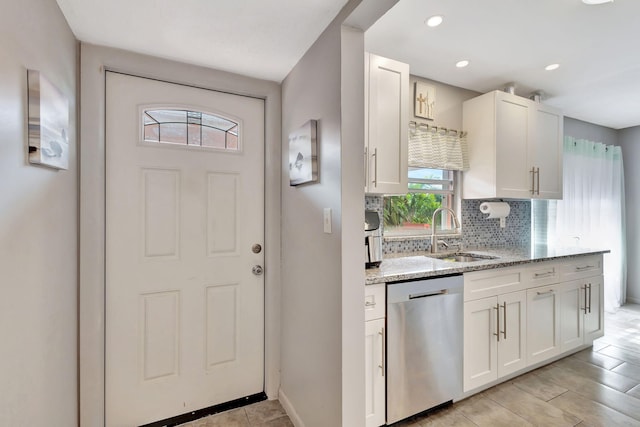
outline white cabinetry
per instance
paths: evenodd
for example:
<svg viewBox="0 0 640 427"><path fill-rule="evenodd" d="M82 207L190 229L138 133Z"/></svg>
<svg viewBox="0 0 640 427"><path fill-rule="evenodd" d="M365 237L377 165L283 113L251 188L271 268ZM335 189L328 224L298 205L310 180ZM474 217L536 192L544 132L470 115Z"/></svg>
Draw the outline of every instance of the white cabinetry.
<svg viewBox="0 0 640 427"><path fill-rule="evenodd" d="M409 65L386 58L367 53L365 59L365 171L366 175L365 192L373 194L406 194L408 190L408 135L409 113Z"/></svg>
<svg viewBox="0 0 640 427"><path fill-rule="evenodd" d="M463 388L465 392L481 386L525 367L526 363L525 343L526 321L526 292L522 290L522 275L520 269L506 268L465 274L464 333L464 371ZM510 289L514 292L499 293ZM476 299L479 295L483 298ZM492 294L496 296L485 296Z"/></svg>
<svg viewBox="0 0 640 427"><path fill-rule="evenodd" d="M499 91L494 91L466 101L463 105L463 129L468 132L470 170L463 173L463 198L474 199L480 198L555 199L562 199L562 183L563 117L560 112L552 108L525 98Z"/></svg>
<svg viewBox="0 0 640 427"><path fill-rule="evenodd" d="M386 415L385 406L385 368L385 295L386 289L385 284L367 286L365 290L365 375L366 427L377 427L385 424Z"/></svg>
<svg viewBox="0 0 640 427"><path fill-rule="evenodd" d="M555 283L554 285L539 287L527 290L527 308L528 312L527 321L527 361L529 365L545 360L557 355L561 353L560 340L560 327L559 306L558 287Z"/></svg>

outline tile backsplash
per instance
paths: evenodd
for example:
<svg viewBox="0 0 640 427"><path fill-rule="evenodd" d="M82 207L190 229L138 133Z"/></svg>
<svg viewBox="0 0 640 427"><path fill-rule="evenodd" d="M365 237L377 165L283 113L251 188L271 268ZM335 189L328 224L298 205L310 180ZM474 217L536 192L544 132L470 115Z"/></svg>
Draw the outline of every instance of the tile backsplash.
<svg viewBox="0 0 640 427"><path fill-rule="evenodd" d="M488 247L525 246L530 245L531 215L531 201L522 201L508 200L511 210L509 215L506 219L506 228L500 228L498 219L486 219L484 214L478 209L483 200L463 200L461 220L462 230L462 238L442 238L449 244L456 244L461 242L464 248ZM395 237L391 240L386 240L383 245L383 254L425 251L430 250L430 240L428 236L424 238L411 237L404 239ZM382 218L383 210L383 196L365 196L365 210L376 210Z"/></svg>

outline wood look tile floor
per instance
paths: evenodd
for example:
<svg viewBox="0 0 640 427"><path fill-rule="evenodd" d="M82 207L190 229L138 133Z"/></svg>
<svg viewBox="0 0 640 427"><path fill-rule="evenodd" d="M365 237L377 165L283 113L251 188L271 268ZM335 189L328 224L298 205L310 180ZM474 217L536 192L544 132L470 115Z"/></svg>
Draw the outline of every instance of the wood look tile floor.
<svg viewBox="0 0 640 427"><path fill-rule="evenodd" d="M393 427L465 427L484 426L499 427L536 426L572 426L587 427L640 426L640 305L628 304L621 308L614 314L605 313L605 336L596 341L590 348L508 381L429 415L416 417L394 424ZM265 401L198 420L180 427L289 427L294 426L278 401Z"/></svg>
<svg viewBox="0 0 640 427"><path fill-rule="evenodd" d="M596 341L593 347L585 350L513 379L431 414L412 418L393 425L393 427L488 426L578 426L582 427L595 426L640 426L640 305L630 304L620 308L616 314L605 313L605 336Z"/></svg>

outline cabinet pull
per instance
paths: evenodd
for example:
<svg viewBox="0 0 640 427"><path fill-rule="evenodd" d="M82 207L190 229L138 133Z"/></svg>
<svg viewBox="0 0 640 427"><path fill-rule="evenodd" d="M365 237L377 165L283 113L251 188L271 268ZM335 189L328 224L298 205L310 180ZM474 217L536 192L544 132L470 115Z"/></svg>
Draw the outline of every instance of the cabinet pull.
<svg viewBox="0 0 640 427"><path fill-rule="evenodd" d="M580 271L588 269L594 268L596 267L591 265L587 265L585 266L575 267L576 272L577 271Z"/></svg>
<svg viewBox="0 0 640 427"><path fill-rule="evenodd" d="M364 161L365 181L365 186L368 187L369 179L369 171L368 164L369 160L368 153L368 147L365 147L364 152Z"/></svg>
<svg viewBox="0 0 640 427"><path fill-rule="evenodd" d="M540 169L538 166L537 171L537 195L540 195Z"/></svg>
<svg viewBox="0 0 640 427"><path fill-rule="evenodd" d="M589 302L588 307L588 313L591 313L591 305L592 301L591 296L592 298L591 290L592 286L590 282L588 285L588 290L589 294L588 299Z"/></svg>
<svg viewBox="0 0 640 427"><path fill-rule="evenodd" d="M587 309L588 305L587 300L587 284L585 284L584 287L584 308L583 308L585 316L587 313ZM582 290L582 287L581 288Z"/></svg>
<svg viewBox="0 0 640 427"><path fill-rule="evenodd" d="M551 270L553 271L550 271L542 273L535 273L534 276L536 278L541 278L549 276L554 275L555 271Z"/></svg>
<svg viewBox="0 0 640 427"><path fill-rule="evenodd" d="M370 301L366 301L365 303L365 307L372 307L376 306L376 302Z"/></svg>
<svg viewBox="0 0 640 427"><path fill-rule="evenodd" d="M378 147L374 148L374 152L372 155L373 158L374 156L374 178L372 181L372 182L376 188L377 186L377 162L378 164L377 158L378 160L377 153L377 148Z"/></svg>
<svg viewBox="0 0 640 427"><path fill-rule="evenodd" d="M497 325L496 329L496 333L493 334L496 336L497 336L497 340L499 343L500 339L500 321L499 311L500 305L498 304L497 303L495 307L492 308L496 310L496 325Z"/></svg>
<svg viewBox="0 0 640 427"><path fill-rule="evenodd" d="M538 296L545 295L553 294L554 292L554 290L552 289L545 291L537 291L537 294Z"/></svg>
<svg viewBox="0 0 640 427"><path fill-rule="evenodd" d="M531 189L530 191L533 196L535 193L535 167L532 167L530 172L531 174Z"/></svg>
<svg viewBox="0 0 640 427"><path fill-rule="evenodd" d="M381 365L379 365L379 368L381 368L381 374L384 378L385 374L385 367L386 363L385 359L386 353L386 344L385 329L386 328L382 327L380 333L379 331L379 335L381 335L382 343L382 350Z"/></svg>
<svg viewBox="0 0 640 427"><path fill-rule="evenodd" d="M503 304L503 328L504 328L503 333L503 337L506 341L507 337L507 304L505 301Z"/></svg>

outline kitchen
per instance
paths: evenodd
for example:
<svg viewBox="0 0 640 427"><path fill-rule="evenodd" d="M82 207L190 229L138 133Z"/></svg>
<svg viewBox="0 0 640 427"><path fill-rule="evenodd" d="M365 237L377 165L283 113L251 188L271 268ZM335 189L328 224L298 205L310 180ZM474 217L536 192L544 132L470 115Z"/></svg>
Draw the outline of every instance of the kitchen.
<svg viewBox="0 0 640 427"><path fill-rule="evenodd" d="M364 357L364 345L354 344L364 333L362 306L364 273L362 266L362 176L362 139L356 124L363 123L361 77L349 73L365 66L360 55L341 57L349 48L363 48L355 33L341 34L340 26L332 25L283 82L271 99L282 95L282 112L277 108L267 111L268 123L283 132L271 130L269 161L276 165L274 198L276 223L269 245L276 248L282 238L282 251L270 251L274 258L265 271L275 275L266 290L277 296L267 302L267 315L279 327L267 326L267 359L279 361L269 372L267 386L270 397L278 397L278 384L306 425L360 425L364 406L362 387L365 374L358 371ZM92 358L93 344L100 346L99 305L83 299L91 289L91 280L81 279L80 314L76 314L78 267L84 275L86 267L64 253L77 253L78 215L74 206L82 197L76 186L84 180L71 173L48 174L44 171L11 172L23 161L22 152L18 150L5 157L13 162L3 170L20 191L35 192L32 180L43 181L66 205L54 218L58 227L49 227L38 235L18 221L9 220L10 241L21 241L18 252L5 245L8 255L2 267L8 277L19 277L25 270L30 276L29 285L11 291L17 303L4 312L8 319L3 325L20 324L18 334L7 333L8 347L18 350L5 358L7 382L14 389L1 412L10 422L21 424L21 413L32 412L35 424L74 425L77 416L88 426L101 409L92 375L99 377L99 363ZM13 112L21 101L21 67L52 69L73 97L76 78L75 70L76 42L55 4L25 3L10 7L5 28L11 29L7 40L22 40L24 49L10 49ZM285 171L278 169L287 145L286 134L311 118L320 119L320 183L301 188L290 188ZM82 42L83 64L101 66L88 60L105 51L119 68L160 75L169 80L190 80L208 87L230 82L236 91L268 92L253 81L238 82L223 75L181 65L152 62L156 71L149 71L149 62L137 61L135 56L98 49ZM88 125L101 109L91 98L101 96L95 85L83 86L81 131L86 131L80 160L83 175L92 171L86 156L95 140ZM322 211L329 206L333 213L333 234L322 232ZM634 129L618 132L588 125L590 131L628 137L631 150ZM22 120L9 120L11 136L2 139L22 140ZM52 279L56 284L37 298L31 293ZM33 367L25 382L19 378L23 363ZM33 410L28 410L20 395L31 395ZM576 137L608 141L612 140L575 133ZM59 44L51 51L41 48L51 41ZM461 130L461 123L437 123ZM27 266L23 253L31 254L33 262ZM34 30L28 37L21 26ZM74 339L80 327L80 345ZM41 252L42 237L48 250ZM29 27L28 22L39 23L38 28ZM79 347L81 363L74 357ZM76 389L78 364L80 387ZM342 86L341 79L354 79ZM35 391L29 384L42 384ZM83 78L91 77L84 67ZM339 16L343 21L350 10ZM517 218L515 208L510 219ZM350 44L341 50L342 43Z"/></svg>

